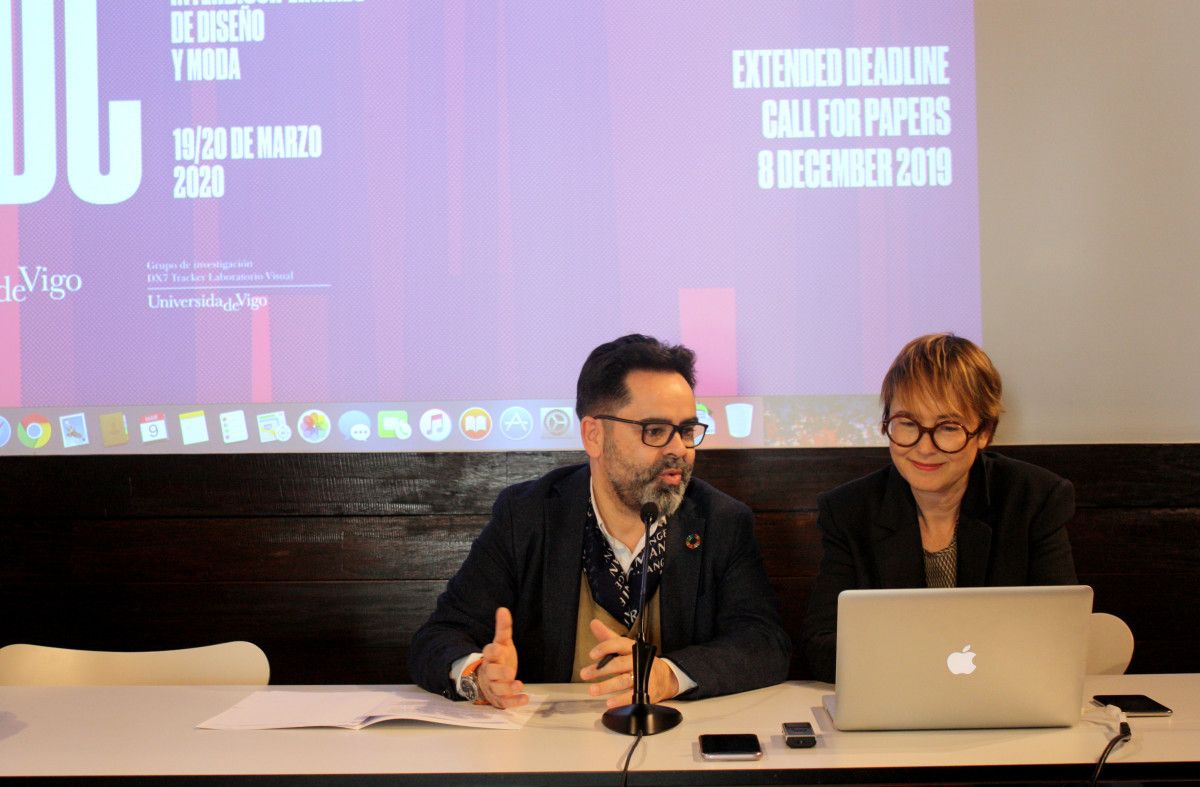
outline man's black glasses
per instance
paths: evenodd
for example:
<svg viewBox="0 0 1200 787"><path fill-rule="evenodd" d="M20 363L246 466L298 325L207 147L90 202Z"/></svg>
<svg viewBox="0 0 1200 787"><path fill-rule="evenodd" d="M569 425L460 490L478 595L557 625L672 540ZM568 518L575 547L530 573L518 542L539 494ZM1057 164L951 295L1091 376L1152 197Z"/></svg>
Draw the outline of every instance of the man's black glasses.
<svg viewBox="0 0 1200 787"><path fill-rule="evenodd" d="M641 438L643 443L650 447L663 447L670 443L677 432L680 436L685 448L693 448L700 445L707 430L707 424L697 421L686 421L677 425L667 421L649 420L632 420L609 415L597 415L593 418L640 426L642 431Z"/></svg>

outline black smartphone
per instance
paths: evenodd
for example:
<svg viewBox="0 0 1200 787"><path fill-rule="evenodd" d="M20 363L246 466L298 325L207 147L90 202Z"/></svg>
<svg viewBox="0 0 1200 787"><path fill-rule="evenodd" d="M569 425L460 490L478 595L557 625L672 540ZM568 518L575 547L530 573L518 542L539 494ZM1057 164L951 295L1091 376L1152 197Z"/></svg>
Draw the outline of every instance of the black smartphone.
<svg viewBox="0 0 1200 787"><path fill-rule="evenodd" d="M811 723L807 722L784 722L782 726L785 745L791 748L806 748L815 747L816 739Z"/></svg>
<svg viewBox="0 0 1200 787"><path fill-rule="evenodd" d="M1101 705L1115 705L1129 717L1142 716L1169 716L1173 714L1173 710L1143 694L1122 694L1118 695L1094 695L1093 700Z"/></svg>
<svg viewBox="0 0 1200 787"><path fill-rule="evenodd" d="M757 736L753 734L705 734L699 736L699 741L701 756L707 760L757 760L762 758L763 754Z"/></svg>

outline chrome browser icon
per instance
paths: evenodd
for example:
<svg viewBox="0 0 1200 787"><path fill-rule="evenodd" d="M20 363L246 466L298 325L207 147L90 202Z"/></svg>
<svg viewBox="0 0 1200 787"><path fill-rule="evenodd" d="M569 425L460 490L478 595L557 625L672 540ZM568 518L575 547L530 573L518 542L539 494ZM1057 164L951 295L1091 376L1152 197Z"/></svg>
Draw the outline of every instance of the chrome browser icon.
<svg viewBox="0 0 1200 787"><path fill-rule="evenodd" d="M24 417L18 424L18 438L26 447L38 449L46 445L51 440L52 428L50 422L44 417L37 413L33 413Z"/></svg>

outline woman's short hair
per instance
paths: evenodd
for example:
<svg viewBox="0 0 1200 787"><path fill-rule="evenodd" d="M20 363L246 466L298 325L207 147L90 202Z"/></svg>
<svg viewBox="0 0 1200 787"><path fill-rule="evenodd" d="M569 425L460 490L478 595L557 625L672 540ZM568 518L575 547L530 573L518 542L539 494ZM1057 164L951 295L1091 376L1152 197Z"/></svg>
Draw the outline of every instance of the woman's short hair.
<svg viewBox="0 0 1200 787"><path fill-rule="evenodd" d="M964 424L968 429L977 428L990 437L995 431L1002 409L1002 385L1000 375L985 352L970 340L947 333L924 335L908 342L894 360L884 378L881 389L884 422L890 417L892 404L897 396L924 398L932 402L942 402L965 409L964 415L979 416L980 425Z"/></svg>

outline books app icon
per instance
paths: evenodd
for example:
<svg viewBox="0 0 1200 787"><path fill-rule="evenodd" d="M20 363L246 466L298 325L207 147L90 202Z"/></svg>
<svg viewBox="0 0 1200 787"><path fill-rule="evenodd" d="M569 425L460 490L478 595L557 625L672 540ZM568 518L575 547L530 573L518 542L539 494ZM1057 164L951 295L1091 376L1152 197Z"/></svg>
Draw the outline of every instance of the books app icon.
<svg viewBox="0 0 1200 787"><path fill-rule="evenodd" d="M492 432L492 419L490 413L480 407L472 407L462 413L459 420L459 429L468 439L476 441L484 439Z"/></svg>

